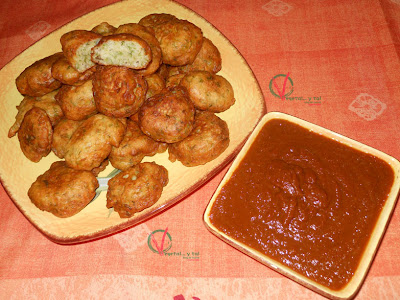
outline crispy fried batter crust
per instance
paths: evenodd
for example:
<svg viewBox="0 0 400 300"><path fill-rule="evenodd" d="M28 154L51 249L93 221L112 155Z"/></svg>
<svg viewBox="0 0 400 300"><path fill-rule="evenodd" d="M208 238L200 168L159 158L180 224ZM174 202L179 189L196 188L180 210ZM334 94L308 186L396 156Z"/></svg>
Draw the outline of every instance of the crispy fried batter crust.
<svg viewBox="0 0 400 300"><path fill-rule="evenodd" d="M56 98L61 107L64 114L66 118L77 121L85 119L92 115L97 113L97 109L95 103L93 95L93 89L92 80L89 80L79 86L75 86L63 85L56 96Z"/></svg>
<svg viewBox="0 0 400 300"><path fill-rule="evenodd" d="M28 195L34 205L40 209L51 213L60 218L64 218L72 216L81 211L95 196L95 190L99 187L96 177L91 172L85 171L79 171L68 167L64 161L59 161L52 164L49 170L37 178L28 191Z"/></svg>
<svg viewBox="0 0 400 300"><path fill-rule="evenodd" d="M99 66L93 79L93 90L94 98L98 111L106 115L116 117L128 117L137 112L145 100L147 89L147 82L142 76L135 74L133 70L125 67L109 66Z"/></svg>
<svg viewBox="0 0 400 300"><path fill-rule="evenodd" d="M76 121L67 119L63 119L55 126L53 131L52 150L58 158L64 158L67 148L68 143L71 138L73 134L83 121Z"/></svg>
<svg viewBox="0 0 400 300"><path fill-rule="evenodd" d="M123 139L119 146L120 147L113 147L109 156L109 160L114 167L121 170L124 170L137 164L140 163L145 156L152 156L158 153L164 152L167 148L167 144L155 141L151 138L143 133L140 129L138 124L135 121L129 120L127 122L127 129Z"/></svg>
<svg viewBox="0 0 400 300"><path fill-rule="evenodd" d="M51 147L53 132L51 121L45 111L39 108L34 107L25 114L24 118L20 127L18 131L18 139L20 143L21 150L27 158L34 162L37 162L41 160L41 158L47 156L51 150Z"/></svg>
<svg viewBox="0 0 400 300"><path fill-rule="evenodd" d="M93 67L81 73L71 66L67 59L63 55L53 64L51 72L53 77L57 80L64 84L71 85L80 85L88 80L92 76L96 69L96 66Z"/></svg>
<svg viewBox="0 0 400 300"><path fill-rule="evenodd" d="M224 77L205 71L193 71L184 76L180 83L180 85L184 87L188 90L190 99L191 99L197 109L215 112L223 112L232 106L235 102L233 89L231 85Z"/></svg>
<svg viewBox="0 0 400 300"><path fill-rule="evenodd" d="M180 66L192 63L200 50L203 42L203 35L200 28L188 21L184 20L174 20L160 24L154 27L156 37L160 44L162 52L163 63L175 66Z"/></svg>
<svg viewBox="0 0 400 300"><path fill-rule="evenodd" d="M53 91L57 89L61 86L61 83L52 76L52 66L59 58L64 55L61 53L57 53L52 55L35 62L30 66L25 69L16 79L16 85L19 92L24 95L35 97L42 96Z"/></svg>
<svg viewBox="0 0 400 300"><path fill-rule="evenodd" d="M18 112L16 116L16 120L9 130L8 137L13 137L18 131L25 115L28 111L34 107L42 108L47 114L50 120L52 125L54 126L62 119L63 115L62 109L55 99L55 97L58 91L56 90L40 97L34 97L26 96L17 107Z"/></svg>
<svg viewBox="0 0 400 300"><path fill-rule="evenodd" d="M181 87L176 87L171 89L166 89L162 92L148 99L139 110L139 126L144 133L157 141L169 143L177 142L185 138L192 131L195 111L193 104L188 97L186 90Z"/></svg>
<svg viewBox="0 0 400 300"><path fill-rule="evenodd" d="M230 141L229 136L229 131L226 122L221 119L211 112L203 111L197 111L196 114L194 128L190 135L186 138L178 143L170 144L168 149L170 161L174 162L175 160L179 160L185 166L191 167L205 164L213 160L223 153L228 146Z"/></svg>
<svg viewBox="0 0 400 300"><path fill-rule="evenodd" d="M145 162L147 163L141 163L118 174L108 182L109 187L107 194L107 207L109 208L113 207L115 211L119 213L120 217L125 218L131 217L137 212L139 212L153 205L161 196L163 188L168 182L168 171L162 166L152 163Z"/></svg>
<svg viewBox="0 0 400 300"><path fill-rule="evenodd" d="M112 146L118 146L122 140L125 132L126 125L118 119L110 117L100 114L96 114L83 122L73 134L67 146L67 150L65 154L65 160L68 166L80 170L91 170L99 166L108 156L111 151Z"/></svg>

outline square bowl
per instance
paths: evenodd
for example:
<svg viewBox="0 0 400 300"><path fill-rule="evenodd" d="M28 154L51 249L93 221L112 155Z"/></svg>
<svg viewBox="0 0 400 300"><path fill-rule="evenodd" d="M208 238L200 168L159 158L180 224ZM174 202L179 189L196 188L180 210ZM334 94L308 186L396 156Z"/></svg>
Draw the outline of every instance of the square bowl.
<svg viewBox="0 0 400 300"><path fill-rule="evenodd" d="M400 164L398 160L380 151L329 130L303 120L289 115L277 112L272 112L265 115L258 124L241 150L215 192L204 213L204 223L209 231L230 245L258 261L306 287L331 299L351 299L356 295L364 280L383 236L396 203L400 187ZM337 275L324 275L327 279L327 283L314 279L324 272L322 268L320 270L311 268L305 271L299 271L311 261L309 253L305 254L301 249L305 250L308 240L300 236L300 242L296 244L298 248L290 248L287 240L278 240L279 234L285 230L283 226L283 231L270 235L272 218L261 222L262 226L253 226L253 222L257 217L265 218L265 215L274 215L274 222L279 223L279 216L282 211L277 210L272 212L265 209L265 203L272 200L275 194L266 200L260 198L261 193L247 197L243 197L243 191L251 189L246 181L240 181L236 178L252 177L257 171L251 164L250 153L257 153L263 150L259 140L269 138L264 134L260 134L265 125L274 120L292 124L314 136L320 136L339 149L345 148L355 154L378 162L390 176L383 180L385 188L381 198L381 204L376 206L377 198L372 198L371 205L367 206L366 211L376 211L375 216L369 219L366 232L359 250L355 248L351 250L355 258L351 259L333 258L328 262L333 266L338 265L345 266L348 261L356 260L348 279L338 287L328 282ZM323 232L328 236L340 237L334 245L341 249L344 242L343 228L339 226ZM293 257L307 257L298 261L304 265L295 270L296 262L289 262L285 253L291 253L295 249ZM275 182L266 176L255 182L252 188L264 181L270 186L275 184L274 188L279 190ZM355 176L355 183L363 185L368 179L362 171L359 177ZM332 206L335 214L339 215L340 206L329 205L324 207L327 212ZM284 129L275 134L277 140L285 138L286 131ZM264 164L260 174L267 168L270 168L271 160L267 162L261 162L257 159L258 164ZM318 144L313 144L306 151L316 154ZM359 201L363 199L360 194L360 198L355 198L355 210L359 211ZM227 186L231 187L235 185L238 190L229 194ZM291 140L295 140L295 144L305 144L291 135ZM318 181L325 171L316 171ZM348 163L343 169L342 173L350 172ZM294 207L299 210L302 204L298 202ZM281 259L273 253L284 253ZM323 250L331 247L324 240L325 244ZM277 240L268 240L271 236L278 237ZM317 230L327 230L326 227L317 227ZM362 224L358 220L354 220L354 224ZM290 152L297 152L296 148L292 148ZM373 173L372 177L372 182L376 183ZM357 164L356 169L364 170ZM283 198L279 198L279 203L283 203ZM340 164L342 157L338 157L339 166ZM254 214L250 221L250 212ZM303 219L307 221L315 216ZM294 224L291 218L288 224ZM323 255L331 253L329 249ZM333 157L340 150L335 150ZM321 258L317 263L324 262ZM282 160L288 160L286 155ZM355 232L360 227L354 227ZM311 272L316 270L316 276ZM346 223L344 219L339 223ZM269 152L274 148L268 148ZM275 208L278 204L274 206L267 206ZM352 223L351 217L348 223ZM311 199L304 197L300 199ZM231 200L237 198L242 200ZM306 224L303 228L310 226ZM345 212L352 214L352 211ZM347 205L342 203L342 207ZM351 253L346 248L347 253Z"/></svg>

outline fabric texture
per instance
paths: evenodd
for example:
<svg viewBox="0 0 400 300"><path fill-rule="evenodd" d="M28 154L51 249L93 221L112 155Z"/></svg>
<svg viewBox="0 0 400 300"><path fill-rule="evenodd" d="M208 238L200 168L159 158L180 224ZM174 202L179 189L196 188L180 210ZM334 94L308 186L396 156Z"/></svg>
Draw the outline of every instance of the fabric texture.
<svg viewBox="0 0 400 300"><path fill-rule="evenodd" d="M400 71L400 0L362 0L358 1L332 0L255 0L251 1L229 0L179 0L178 2L198 13L225 35L245 58L255 74L265 98L267 110L284 112L322 126L380 150L400 160ZM202 217L207 204L227 169L221 172L196 191L166 211L132 228L105 238L82 244L66 246L55 244L38 232L18 210L1 186L0 190L0 299L136 299L320 299L324 298L266 267L219 240L204 227ZM1 0L0 6L0 68L39 39L63 25L95 9L116 2L112 0L95 1ZM400 212L397 207L394 212L381 245L357 299L400 299L400 257L397 252L400 241ZM159 255L148 246L149 235L155 230L167 230L171 237L170 255ZM288 75L292 81L286 85L284 94L271 83L272 78L279 80Z"/></svg>

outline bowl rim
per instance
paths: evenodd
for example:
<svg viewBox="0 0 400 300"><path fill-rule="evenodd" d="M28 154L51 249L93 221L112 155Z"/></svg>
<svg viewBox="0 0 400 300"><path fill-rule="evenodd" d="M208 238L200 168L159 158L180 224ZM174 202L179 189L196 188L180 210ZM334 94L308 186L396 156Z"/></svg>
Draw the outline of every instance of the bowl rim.
<svg viewBox="0 0 400 300"><path fill-rule="evenodd" d="M381 151L323 127L291 115L279 112L268 112L259 122L221 181L209 202L203 214L203 222L205 226L211 233L238 250L276 271L302 285L330 299L351 299L358 293L365 279L388 225L399 195L400 187L400 162L396 159ZM394 173L394 180L389 194L374 227L368 242L361 257L359 265L350 281L341 290L333 290L325 286L313 281L305 276L296 272L284 265L240 242L222 232L215 226L211 223L210 216L211 209L217 197L225 183L227 182L245 156L248 150L253 143L258 134L267 122L274 119L286 120L301 126L305 128L365 153L370 154L379 158L386 162L392 169Z"/></svg>

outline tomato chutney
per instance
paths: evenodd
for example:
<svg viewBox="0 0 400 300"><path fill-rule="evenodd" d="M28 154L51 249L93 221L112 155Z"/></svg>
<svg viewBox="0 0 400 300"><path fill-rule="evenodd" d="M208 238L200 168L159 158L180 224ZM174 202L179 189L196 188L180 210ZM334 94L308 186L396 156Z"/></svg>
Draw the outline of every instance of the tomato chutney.
<svg viewBox="0 0 400 300"><path fill-rule="evenodd" d="M209 214L210 223L223 233L316 282L333 290L340 290L349 282L356 270L372 232L394 182L394 171L387 162L375 156L363 152L284 119L272 119L264 124L248 151L219 192Z"/></svg>

